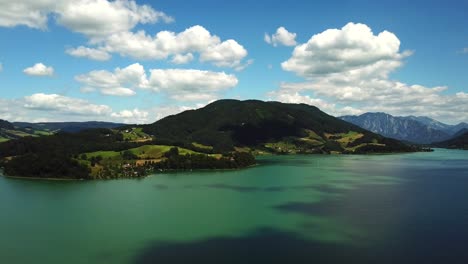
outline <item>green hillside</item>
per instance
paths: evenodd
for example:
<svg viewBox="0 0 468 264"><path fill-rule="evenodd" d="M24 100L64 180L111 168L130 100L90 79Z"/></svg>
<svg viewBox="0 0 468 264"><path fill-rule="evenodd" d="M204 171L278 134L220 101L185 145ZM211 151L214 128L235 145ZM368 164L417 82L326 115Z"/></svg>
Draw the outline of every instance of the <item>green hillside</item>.
<svg viewBox="0 0 468 264"><path fill-rule="evenodd" d="M14 124L4 120L0 120L0 142L4 142L9 140L16 139L29 136L34 137L36 137L44 135L50 135L53 133L52 132L46 129L35 128L27 127L19 127L15 125Z"/></svg>
<svg viewBox="0 0 468 264"><path fill-rule="evenodd" d="M266 102L255 100L240 101L236 100L219 100L200 109L186 111L179 114L167 117L153 124L143 126L143 131L155 137L156 141L168 144L193 144L193 142L213 147L215 151L229 151L237 147L248 147L259 151L287 153L328 153L333 152L356 153L413 151L410 147L396 140L386 138L326 114L313 106L302 104L288 104L276 102Z"/></svg>

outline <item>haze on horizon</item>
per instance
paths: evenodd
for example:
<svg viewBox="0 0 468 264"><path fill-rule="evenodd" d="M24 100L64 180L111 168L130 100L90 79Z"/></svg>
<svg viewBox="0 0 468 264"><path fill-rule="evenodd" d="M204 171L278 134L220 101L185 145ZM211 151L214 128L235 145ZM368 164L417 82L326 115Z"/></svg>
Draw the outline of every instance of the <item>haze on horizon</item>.
<svg viewBox="0 0 468 264"><path fill-rule="evenodd" d="M11 121L109 121L129 123L150 123L167 115L203 106L212 101L225 98L272 100L313 105L330 114L338 116L368 112L383 112L398 116L427 116L449 124L468 121L468 32L467 1L421 2L390 1L375 3L371 1L328 1L324 3L310 3L306 1L275 2L266 4L247 1L226 2L208 1L154 1L64 0L24 0L12 1L0 0L0 81L2 88L0 99L0 119Z"/></svg>

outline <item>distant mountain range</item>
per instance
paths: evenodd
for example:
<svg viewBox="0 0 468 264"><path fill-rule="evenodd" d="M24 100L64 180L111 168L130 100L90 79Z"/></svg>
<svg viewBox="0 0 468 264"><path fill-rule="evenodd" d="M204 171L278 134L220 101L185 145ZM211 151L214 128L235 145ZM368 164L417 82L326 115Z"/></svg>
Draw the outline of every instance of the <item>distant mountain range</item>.
<svg viewBox="0 0 468 264"><path fill-rule="evenodd" d="M15 122L11 123L16 127L21 128L30 128L38 130L58 131L65 132L75 133L86 129L101 128L106 128L110 129L120 127L128 125L126 124L109 122L93 121L89 121L85 122L42 122L38 123L20 122Z"/></svg>
<svg viewBox="0 0 468 264"><path fill-rule="evenodd" d="M101 128L108 128L108 129L120 127L126 125L121 123L103 122L92 121L86 122L42 122L38 123L20 122L9 122L5 120L0 120L0 142L23 137L27 136L31 136L35 137L45 135L51 135L55 133L62 132L76 133L86 129Z"/></svg>
<svg viewBox="0 0 468 264"><path fill-rule="evenodd" d="M404 141L421 144L429 144L435 142L439 142L450 139L457 133L463 129L468 129L468 123L460 123L456 125L448 125L428 117L420 116L394 116L384 113L366 113L358 116L342 116L340 119L354 124L378 134L388 137Z"/></svg>

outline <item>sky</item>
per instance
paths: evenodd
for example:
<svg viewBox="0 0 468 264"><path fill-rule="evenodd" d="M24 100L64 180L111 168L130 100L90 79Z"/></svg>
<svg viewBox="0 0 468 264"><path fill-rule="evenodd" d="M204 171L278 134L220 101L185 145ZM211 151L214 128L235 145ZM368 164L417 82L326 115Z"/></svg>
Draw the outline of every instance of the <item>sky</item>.
<svg viewBox="0 0 468 264"><path fill-rule="evenodd" d="M337 116L370 112L384 112L399 116L427 116L449 124L468 121L468 1L301 1L297 0L281 1L217 1L213 0L195 1L169 0L165 1L89 0L0 0L0 120L37 122L54 121L109 121L129 123L151 123L165 116L185 110L201 107L215 100L227 98L270 100L314 105L329 114Z"/></svg>

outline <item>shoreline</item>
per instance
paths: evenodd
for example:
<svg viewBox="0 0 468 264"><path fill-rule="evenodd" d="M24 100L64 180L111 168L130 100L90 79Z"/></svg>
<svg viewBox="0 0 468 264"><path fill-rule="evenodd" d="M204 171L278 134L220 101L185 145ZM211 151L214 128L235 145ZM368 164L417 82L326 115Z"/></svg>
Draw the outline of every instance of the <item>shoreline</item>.
<svg viewBox="0 0 468 264"><path fill-rule="evenodd" d="M161 170L156 170L144 176L140 177L126 177L122 178L100 179L90 179L56 178L29 177L21 176L15 176L5 175L4 173L0 174L0 178L2 176L8 178L24 180L33 180L56 181L85 181L106 180L129 179L142 179L150 176L154 176L160 173L168 173L168 174L184 172L217 172L240 170L247 169L260 166L260 163L256 162L256 163L245 167L239 168L212 169L201 169L185 170L175 169ZM403 152L365 153L318 153L314 154L306 153L299 153L291 154L287 153L283 154L271 153L264 153L254 157L280 156L301 155L307 156L322 155L326 156L351 155L349 156L358 155L369 156L374 155L378 156L382 155L409 154L413 153L430 152L434 152L434 148L429 151L421 151Z"/></svg>
<svg viewBox="0 0 468 264"><path fill-rule="evenodd" d="M48 178L34 177L16 176L11 176L3 174L1 176L5 177L6 178L16 179L25 180L32 180L57 181L83 181L86 179L80 179L56 178Z"/></svg>

